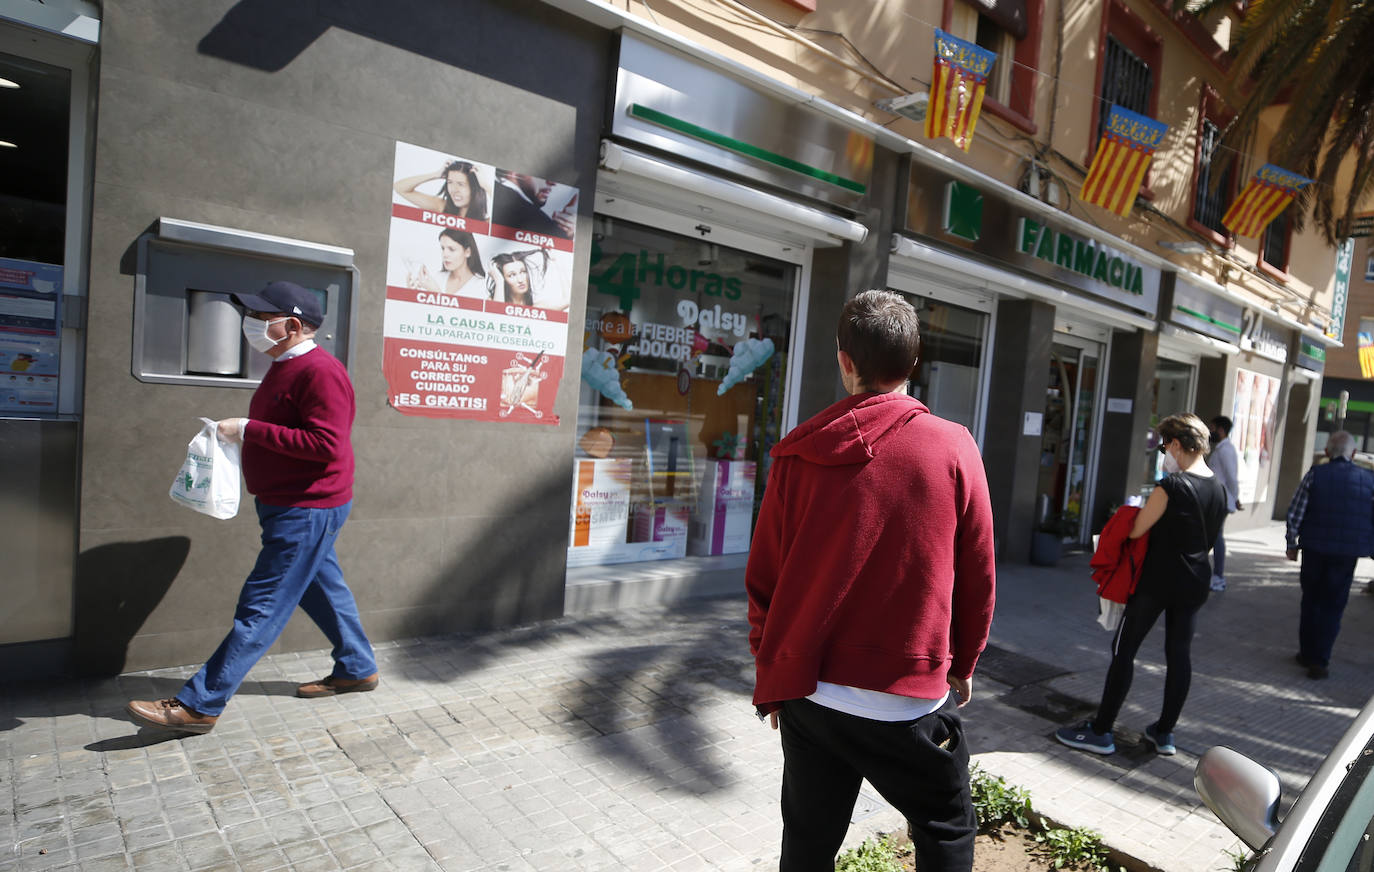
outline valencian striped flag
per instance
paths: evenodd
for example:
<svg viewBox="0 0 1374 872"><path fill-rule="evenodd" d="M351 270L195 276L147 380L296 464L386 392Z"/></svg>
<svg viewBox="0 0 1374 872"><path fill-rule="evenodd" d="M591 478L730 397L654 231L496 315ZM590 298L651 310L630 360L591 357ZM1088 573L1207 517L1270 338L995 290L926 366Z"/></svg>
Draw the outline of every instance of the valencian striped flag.
<svg viewBox="0 0 1374 872"><path fill-rule="evenodd" d="M1167 125L1119 106L1112 104L1094 158L1079 193L1079 199L1102 207L1123 217L1128 216L1153 155L1168 129Z"/></svg>
<svg viewBox="0 0 1374 872"><path fill-rule="evenodd" d="M1239 236L1250 237L1259 237L1267 225L1283 211L1303 187L1310 184L1312 180L1270 164L1264 164L1222 217L1222 224Z"/></svg>
<svg viewBox="0 0 1374 872"><path fill-rule="evenodd" d="M997 57L996 53L935 28L935 58L925 132L928 138L948 137L963 150L969 150L986 88L987 77Z"/></svg>

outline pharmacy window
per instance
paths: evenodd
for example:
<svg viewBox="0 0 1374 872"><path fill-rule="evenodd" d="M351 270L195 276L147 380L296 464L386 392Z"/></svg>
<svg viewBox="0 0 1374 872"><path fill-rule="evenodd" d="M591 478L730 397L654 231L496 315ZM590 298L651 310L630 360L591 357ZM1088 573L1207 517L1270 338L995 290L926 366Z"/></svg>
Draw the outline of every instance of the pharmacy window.
<svg viewBox="0 0 1374 872"><path fill-rule="evenodd" d="M580 384L568 566L572 567L747 552L753 523L767 477L768 451L781 437L792 313L798 267L763 256L605 216L597 216L591 258Z"/></svg>

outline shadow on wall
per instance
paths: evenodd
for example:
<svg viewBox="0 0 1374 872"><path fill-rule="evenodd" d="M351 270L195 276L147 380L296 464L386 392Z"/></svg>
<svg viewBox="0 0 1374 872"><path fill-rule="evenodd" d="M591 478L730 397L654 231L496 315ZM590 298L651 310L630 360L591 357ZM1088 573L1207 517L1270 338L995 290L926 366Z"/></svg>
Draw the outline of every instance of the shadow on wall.
<svg viewBox="0 0 1374 872"><path fill-rule="evenodd" d="M70 668L75 675L112 676L123 672L130 642L165 595L182 568L189 553L190 539L182 535L139 542L114 543L82 552L77 559L74 595L74 626Z"/></svg>
<svg viewBox="0 0 1374 872"><path fill-rule="evenodd" d="M563 614L569 503L572 487L571 462L555 464L531 486L507 493L499 514L472 520L472 529L462 536L468 547L456 553L437 575L430 590L415 601L420 604L433 604L419 624L423 634L438 634L519 625L558 617ZM462 483L454 482L454 492L461 492ZM466 520L460 517L450 522L456 525Z"/></svg>
<svg viewBox="0 0 1374 872"><path fill-rule="evenodd" d="M275 0L239 0L197 44L199 53L269 73L283 70L330 28L338 28L428 58L497 79L513 87L562 102L580 103L589 93L599 93L603 59L598 46L609 38L599 28L550 9L542 0L492 0L459 4L459 14L448 0L391 0L381 16L375 4L353 0L286 4ZM517 52L506 39L454 39L451 27L440 26L454 21L480 21L487 33L520 32L522 42ZM573 58L563 51L569 29L590 40L594 53ZM586 76L583 64L594 56L597 67L594 81ZM592 111L579 125L599 126L600 111ZM587 155L579 155L573 166L584 166ZM577 149L581 151L585 137L578 136Z"/></svg>
<svg viewBox="0 0 1374 872"><path fill-rule="evenodd" d="M198 50L202 53L268 72L277 72L283 69L331 26L330 22L316 14L317 4L285 4L272 0L240 0L198 44Z"/></svg>

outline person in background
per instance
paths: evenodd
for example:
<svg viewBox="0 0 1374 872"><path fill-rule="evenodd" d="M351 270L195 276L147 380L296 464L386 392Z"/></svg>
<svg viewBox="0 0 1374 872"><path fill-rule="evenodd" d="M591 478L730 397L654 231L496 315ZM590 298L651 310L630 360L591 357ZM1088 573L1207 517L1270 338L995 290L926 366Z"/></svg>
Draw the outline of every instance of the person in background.
<svg viewBox="0 0 1374 872"><path fill-rule="evenodd" d="M1233 425L1231 419L1219 414L1211 420L1210 428L1212 440L1212 449L1206 463L1226 492L1227 504L1227 515L1244 509L1239 500L1238 467L1238 452L1229 438ZM1213 572L1210 582L1210 589L1219 592L1226 591L1224 525L1226 520L1224 516L1213 547Z"/></svg>
<svg viewBox="0 0 1374 872"><path fill-rule="evenodd" d="M1286 557L1297 562L1301 551L1300 583L1302 592L1299 626L1299 649L1295 659L1311 679L1327 679L1331 654L1338 634L1358 558L1374 554L1374 473L1352 463L1356 442L1348 431L1336 431L1330 435L1325 450L1329 462L1312 466L1301 481L1287 511Z"/></svg>
<svg viewBox="0 0 1374 872"><path fill-rule="evenodd" d="M278 280L254 295L234 294L234 300L247 309L241 326L249 344L274 360L249 403L249 418L228 418L218 423L219 439L242 443L242 468L248 491L255 495L263 546L241 592L232 627L210 660L172 698L152 701L132 700L125 709L139 724L197 734L208 733L250 670L279 637L298 604L332 642L335 666L330 676L298 686L296 695L308 698L374 690L379 682L373 650L364 632L353 595L346 584L333 546L351 509L354 463L350 434L356 409L352 385L343 364L314 342L315 330L324 322L320 301L310 290Z"/></svg>
<svg viewBox="0 0 1374 872"><path fill-rule="evenodd" d="M1112 655L1096 717L1077 725L1056 730L1056 740L1069 747L1102 755L1115 753L1112 729L1132 683L1134 660L1140 646L1162 613L1165 617L1166 678L1160 718L1144 729L1144 735L1160 755L1176 753L1173 731L1187 697L1191 679L1190 651L1197 613L1209 596L1211 569L1207 558L1226 513L1226 494L1203 459L1209 446L1209 430L1198 416L1187 414L1165 417L1157 428L1165 473L1135 519L1129 538L1136 539L1150 533L1141 577L1128 602L1112 643Z"/></svg>
<svg viewBox="0 0 1374 872"><path fill-rule="evenodd" d="M977 823L970 794L967 747L958 708L968 702L976 663L988 636L994 605L995 572L991 507L978 446L963 426L936 417L905 391L920 349L916 310L895 292L864 291L844 306L836 336L842 383L849 395L796 428L771 450L772 465L746 569L750 648L756 663L755 707L780 732L783 757L781 872L832 872L864 777L908 819L919 868L925 872L970 871Z"/></svg>

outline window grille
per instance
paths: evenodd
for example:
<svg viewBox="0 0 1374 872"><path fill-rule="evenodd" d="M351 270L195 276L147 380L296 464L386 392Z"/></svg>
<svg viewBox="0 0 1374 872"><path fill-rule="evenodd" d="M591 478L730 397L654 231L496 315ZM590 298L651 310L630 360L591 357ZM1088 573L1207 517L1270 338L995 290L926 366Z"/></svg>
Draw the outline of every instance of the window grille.
<svg viewBox="0 0 1374 872"><path fill-rule="evenodd" d="M1209 119L1204 118L1201 123L1201 151L1196 176L1195 203L1193 213L1193 219L1224 237L1230 234L1221 221L1233 188L1232 180L1236 164L1229 164L1218 185L1213 186L1212 161L1222 133L1221 128Z"/></svg>
<svg viewBox="0 0 1374 872"><path fill-rule="evenodd" d="M1153 73L1148 64L1109 34L1107 39L1097 135L1094 141L1094 148L1100 139L1107 120L1109 105L1115 104L1146 116L1150 116L1150 97L1153 86Z"/></svg>

